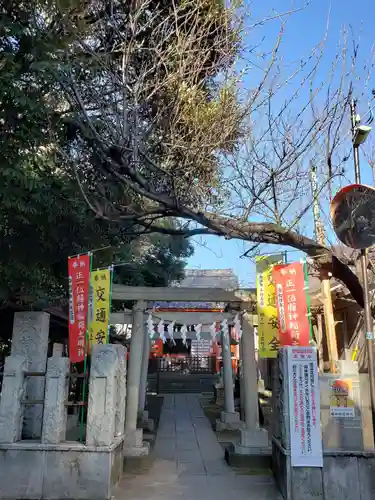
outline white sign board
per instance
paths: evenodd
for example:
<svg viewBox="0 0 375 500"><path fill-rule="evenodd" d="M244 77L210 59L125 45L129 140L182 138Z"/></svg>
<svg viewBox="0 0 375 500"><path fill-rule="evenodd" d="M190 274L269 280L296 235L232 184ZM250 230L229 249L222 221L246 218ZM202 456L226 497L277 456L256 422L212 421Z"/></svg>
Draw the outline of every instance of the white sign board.
<svg viewBox="0 0 375 500"><path fill-rule="evenodd" d="M195 339L194 338L191 342L191 356L210 356L211 348L210 341L208 340L201 340L199 341Z"/></svg>
<svg viewBox="0 0 375 500"><path fill-rule="evenodd" d="M355 419L355 407L353 394L352 379L335 379L330 381L329 385L330 389L330 413L331 417L338 418L344 418Z"/></svg>
<svg viewBox="0 0 375 500"><path fill-rule="evenodd" d="M322 440L320 422L320 399L316 349L313 347L296 347L286 347L287 357L290 428L291 461L291 465L295 467L323 467Z"/></svg>

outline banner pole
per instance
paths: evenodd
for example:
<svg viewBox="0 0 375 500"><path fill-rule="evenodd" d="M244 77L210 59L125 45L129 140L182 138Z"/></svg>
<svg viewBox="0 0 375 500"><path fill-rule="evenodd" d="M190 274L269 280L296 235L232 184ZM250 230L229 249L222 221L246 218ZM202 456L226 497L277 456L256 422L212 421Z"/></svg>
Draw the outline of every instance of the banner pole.
<svg viewBox="0 0 375 500"><path fill-rule="evenodd" d="M313 330L312 325L311 310L310 297L308 291L309 287L308 276L307 263L305 259L303 263L305 282L305 292L307 304L308 316L309 323L310 329L310 345L313 339Z"/></svg>
<svg viewBox="0 0 375 500"><path fill-rule="evenodd" d="M113 279L114 269L113 265L109 267L110 273L110 284L109 303L109 307L108 314L110 317L111 312L112 302L112 297ZM110 325L109 319L108 321L108 326L107 339L107 343L109 343Z"/></svg>
<svg viewBox="0 0 375 500"><path fill-rule="evenodd" d="M81 403L80 418L80 422L79 441L83 442L84 434L84 414L85 396L87 377L88 376L87 371L87 363L89 343L89 318L90 310L89 312L90 292L90 283L93 257L90 251L90 266L89 283L88 306L86 324L86 337L85 346L84 369L84 376L83 381Z"/></svg>

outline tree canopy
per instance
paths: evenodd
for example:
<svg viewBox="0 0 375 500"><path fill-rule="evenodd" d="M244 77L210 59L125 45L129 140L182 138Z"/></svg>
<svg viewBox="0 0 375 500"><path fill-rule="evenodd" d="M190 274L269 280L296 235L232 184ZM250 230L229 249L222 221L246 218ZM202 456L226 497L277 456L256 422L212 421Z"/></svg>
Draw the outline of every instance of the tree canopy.
<svg viewBox="0 0 375 500"><path fill-rule="evenodd" d="M346 115L353 90L353 81L360 85L356 70L358 47L353 41L353 55L348 55L348 38L345 28L329 71L322 74L321 67L327 35L299 61L285 61L281 49L288 21L297 9L271 14L264 19L253 20L244 2L227 3L220 0L189 0L159 1L151 0L96 2L34 0L31 4L12 2L3 8L10 26L2 40L12 64L9 73L20 71L23 75L13 92L38 90L45 116L38 105L30 125L38 137L32 140L34 157L42 153L53 159L54 177L62 175L77 196L76 183L81 197L74 198L86 221L87 209L95 215L95 227L119 227L127 237L156 233L178 237L200 234L211 234L261 244L287 245L298 249L313 257L317 265L345 283L359 304L363 305L363 293L357 277L332 249L317 243L306 219L312 204L308 176L311 161L317 163L321 196L329 198L336 181L345 179L343 168L348 155L341 139L348 136ZM251 45L245 41L269 21L279 23L273 46L263 50L261 36ZM367 86L371 64L361 69ZM8 127L23 128L13 116Z"/></svg>
<svg viewBox="0 0 375 500"><path fill-rule="evenodd" d="M311 161L318 162L322 196L329 196L335 181L343 179L343 164L347 158L347 151L343 152L341 136L347 137L346 117L354 79L359 86L356 70L358 47L354 41L353 57L348 56L348 37L345 30L329 72L321 77L320 67L324 53L326 36L301 60L284 64L281 47L288 20L295 13L294 9L253 22L244 2L230 5L212 0L182 0L165 4L142 0L128 4L113 3L113 9L105 12L99 3L88 3L81 15L83 22L75 33L74 51L65 64L56 68L55 76L70 107L70 117L75 127L75 155L69 154L69 162L76 175L87 203L98 216L122 223L136 219L142 231L178 235L212 234L262 244L287 245L303 251L313 258L317 266L345 283L358 303L363 305L363 294L358 278L332 250L315 241L312 230L302 229L312 205L308 175ZM264 53L259 48L262 42L246 48L244 34L276 20L280 25L273 47ZM93 171L97 188L104 188L109 179L117 180L129 199L124 203L93 191L86 185L87 173ZM177 230L163 228L159 221L169 217L178 217L186 222ZM362 69L365 80L371 64ZM64 17L71 22L71 13Z"/></svg>
<svg viewBox="0 0 375 500"><path fill-rule="evenodd" d="M115 261L122 264L116 270L116 281L132 284L163 285L181 277L186 259L193 252L189 241L183 237L176 239L161 235L138 237L131 220L121 226L96 216L84 200L73 171L66 166L65 157L59 152L70 150L69 120L65 120L66 104L54 75L54 61L68 48L73 35L58 37L58 31L46 31L39 28L44 24L43 17L56 7L51 2L5 2L0 9L0 64L1 68L0 91L0 129L1 139L0 164L0 308L10 306L17 308L43 306L54 300L65 298L67 291L67 257L91 249L110 247L94 254L94 265L108 265ZM120 188L113 182L107 184L105 193L119 199ZM95 185L88 173L86 186L96 189ZM178 228L177 220L172 220L166 226Z"/></svg>

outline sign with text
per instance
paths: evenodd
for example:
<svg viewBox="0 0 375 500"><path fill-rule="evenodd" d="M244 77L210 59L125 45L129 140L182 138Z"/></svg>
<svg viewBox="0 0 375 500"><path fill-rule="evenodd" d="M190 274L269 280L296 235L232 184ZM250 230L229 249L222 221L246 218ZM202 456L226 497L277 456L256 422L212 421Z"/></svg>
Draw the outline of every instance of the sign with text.
<svg viewBox="0 0 375 500"><path fill-rule="evenodd" d="M277 265L273 266L273 275L276 291L276 301L278 317L279 335L280 346L290 346L294 345L309 346L310 342L310 321L309 321L307 300L305 290L305 277L303 265L299 262Z"/></svg>
<svg viewBox="0 0 375 500"><path fill-rule="evenodd" d="M174 311L183 312L222 312L225 308L225 303L207 302L159 302L153 302L153 308L155 311L162 312Z"/></svg>
<svg viewBox="0 0 375 500"><path fill-rule="evenodd" d="M94 344L107 344L109 337L109 320L111 304L111 290L112 270L108 268L106 269L102 269L91 272L90 279L90 296L89 319L89 335L90 347Z"/></svg>
<svg viewBox="0 0 375 500"><path fill-rule="evenodd" d="M355 418L355 409L353 395L352 380L335 379L330 381L330 416L338 418Z"/></svg>
<svg viewBox="0 0 375 500"><path fill-rule="evenodd" d="M275 287L273 282L272 271L273 265L283 263L283 254L278 255L262 256L256 257L256 279L257 301L258 325L259 358L276 358L279 346L277 314L275 295Z"/></svg>
<svg viewBox="0 0 375 500"><path fill-rule="evenodd" d="M291 465L295 467L323 467L323 462L322 443L320 421L320 399L316 349L313 347L284 347L287 354L288 387L289 403L289 419L291 455Z"/></svg>
<svg viewBox="0 0 375 500"><path fill-rule="evenodd" d="M90 254L83 255L72 257L68 259L69 293L69 358L72 363L76 363L84 361L86 353L85 346L86 342L88 309L89 289L90 265Z"/></svg>

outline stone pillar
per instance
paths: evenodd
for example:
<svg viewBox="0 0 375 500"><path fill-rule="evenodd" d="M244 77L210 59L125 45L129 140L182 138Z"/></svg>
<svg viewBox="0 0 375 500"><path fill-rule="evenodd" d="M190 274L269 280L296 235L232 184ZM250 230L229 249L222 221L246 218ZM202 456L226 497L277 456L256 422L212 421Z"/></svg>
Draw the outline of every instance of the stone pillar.
<svg viewBox="0 0 375 500"><path fill-rule="evenodd" d="M16 312L14 318L11 354L26 357L29 362L29 370L32 372L46 372L50 315L43 312ZM23 433L25 438L40 438L42 434L43 405L38 404L36 405L27 405L24 409L24 420ZM45 376L33 376L27 379L26 388L26 399L35 400L44 400Z"/></svg>
<svg viewBox="0 0 375 500"><path fill-rule="evenodd" d="M225 332L221 332L221 337L222 349L223 371L224 393L224 411L228 413L234 413L234 403L233 380L233 376L232 361L230 347L230 340L229 333Z"/></svg>
<svg viewBox="0 0 375 500"><path fill-rule="evenodd" d="M136 456L148 454L149 448L143 441L143 433L142 429L137 429L137 424L139 397L139 390L141 379L141 374L144 340L144 331L145 327L144 320L144 312L146 308L146 302L142 301L138 301L133 308L133 319L129 361L127 377L126 412L125 419L125 431L124 456Z"/></svg>
<svg viewBox="0 0 375 500"><path fill-rule="evenodd" d="M216 421L216 428L218 431L229 430L236 430L243 426L238 412L235 412L234 400L233 373L230 346L230 338L229 333L222 330L221 337L222 350L223 370L224 394L224 409L221 413L220 419Z"/></svg>
<svg viewBox="0 0 375 500"><path fill-rule="evenodd" d="M29 362L24 356L16 355L11 355L5 359L4 374L2 390L0 401L0 443L11 443L19 441L21 438L23 422L23 408L22 403L25 393L25 374L29 369Z"/></svg>
<svg viewBox="0 0 375 500"><path fill-rule="evenodd" d="M116 399L115 422L115 436L118 437L124 435L125 417L126 393L126 364L127 350L124 346L120 345L115 345L117 353L118 360L117 383L117 395Z"/></svg>
<svg viewBox="0 0 375 500"><path fill-rule="evenodd" d="M93 345L91 353L91 366L89 388L88 408L86 438L86 444L94 446L109 446L114 442L115 430L115 418L117 391L116 376L118 369L118 352L116 348L112 343L105 345Z"/></svg>
<svg viewBox="0 0 375 500"><path fill-rule="evenodd" d="M242 336L242 351L243 357L242 361L243 365L243 381L245 400L245 418L246 428L251 429L255 429L259 427L258 393L257 370L255 355L254 334L254 329L252 325L252 315L245 313L243 317L242 326L243 335Z"/></svg>
<svg viewBox="0 0 375 500"><path fill-rule="evenodd" d="M253 316L248 313L244 313L242 323L242 347L243 381L243 385L245 404L244 412L245 416L245 428L241 430L241 439L240 444L235 446L235 452L241 454L250 454L254 452L254 449L264 448L268 448L268 432L264 429L260 429L259 424L258 392L257 369L254 338Z"/></svg>
<svg viewBox="0 0 375 500"><path fill-rule="evenodd" d="M69 359L57 355L48 359L47 367L44 409L43 420L42 443L57 444L66 440L67 413L67 409L65 405L68 395L69 381L68 377L69 373Z"/></svg>

